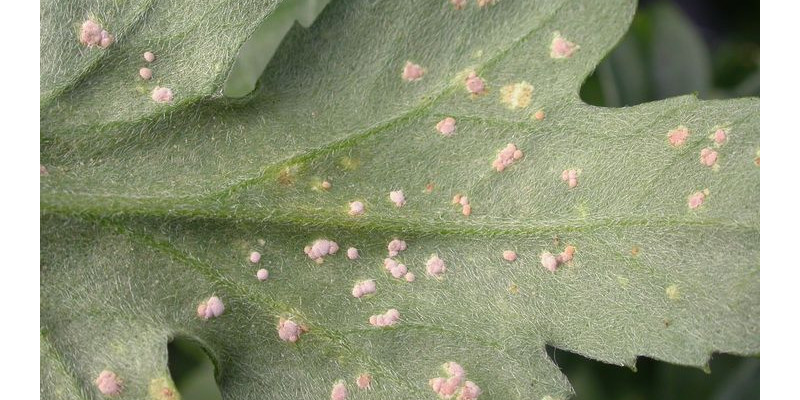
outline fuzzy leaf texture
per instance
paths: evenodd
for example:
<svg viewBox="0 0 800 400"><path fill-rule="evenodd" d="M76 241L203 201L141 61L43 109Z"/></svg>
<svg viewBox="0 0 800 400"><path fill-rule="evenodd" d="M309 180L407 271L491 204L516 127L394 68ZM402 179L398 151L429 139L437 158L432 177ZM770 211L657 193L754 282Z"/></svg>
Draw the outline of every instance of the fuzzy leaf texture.
<svg viewBox="0 0 800 400"><path fill-rule="evenodd" d="M350 399L438 399L428 380L446 376L440 366L457 361L482 392L480 399L566 399L572 394L570 384L545 354L546 343L612 364L633 366L638 355L702 368L712 353L759 354L759 99L701 101L691 95L625 108L602 108L584 104L577 95L584 79L621 38L636 9L633 1L500 1L482 8L470 0L461 11L447 1L332 1L309 29L295 25L288 33L252 93L238 100L220 96L238 48L275 4L252 2L44 2L42 12L41 162L49 171L41 177L41 398L101 399L95 380L103 370L113 371L122 384L118 399L175 398L167 366L167 342L178 335L201 343L215 363L221 392L226 399L327 399L335 382L344 380ZM118 37L108 49L89 49L79 43L76 30L91 12ZM403 238L409 246L395 258L417 276L414 283L392 277L383 267L389 241ZM341 249L318 265L302 251L320 237L336 241ZM197 306L214 294L224 302L224 314L205 320L197 317ZM573 259L552 272L542 267L541 253L559 255L568 245L575 248ZM280 340L277 327L282 317L307 328L296 343ZM525 154L499 173L491 165L508 142ZM554 33L580 46L567 58L550 57ZM373 327L368 319L395 307L401 316L394 326ZM146 50L156 53L151 82L136 77ZM374 278L378 291L359 299L350 295L355 282ZM425 274L431 253L443 259L447 269L439 279ZM471 70L485 82L485 93L471 96L464 83ZM173 102L155 103L149 96L156 84L173 89ZM422 66L422 78L411 82L401 77L407 60ZM447 138L435 128L446 116L456 119L455 132ZM683 126L690 132L683 145L672 145L667 134ZM359 390L353 382L361 372L373 375L370 390ZM456 193L468 196L471 216L450 201ZM407 202L399 208L388 197L393 190L403 190ZM701 163L701 149L718 152L712 167ZM562 170L577 170L576 187L561 179ZM365 204L364 215L348 215L353 200ZM707 190L701 205L691 209L689 197ZM344 254L349 246L358 248L362 257L350 261ZM726 131L726 141L717 144L712 137L717 129ZM503 250L516 250L517 261L503 260ZM270 271L263 283L254 277L260 267ZM256 265L247 259L253 250L263 254Z"/></svg>

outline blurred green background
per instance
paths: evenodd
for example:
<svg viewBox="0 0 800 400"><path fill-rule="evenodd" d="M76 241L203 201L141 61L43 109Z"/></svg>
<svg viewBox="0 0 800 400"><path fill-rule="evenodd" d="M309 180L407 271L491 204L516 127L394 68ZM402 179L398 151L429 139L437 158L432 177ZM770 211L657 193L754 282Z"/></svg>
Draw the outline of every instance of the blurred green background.
<svg viewBox="0 0 800 400"><path fill-rule="evenodd" d="M585 102L599 106L622 107L684 94L696 93L700 99L719 99L759 95L759 2L752 0L733 1L717 0L641 0L630 30L616 48L599 66L583 85L581 96ZM636 371L591 360L572 353L548 347L548 354L567 376L575 388L577 400L740 400L759 398L759 358L714 354L706 370L674 365L642 357L638 359ZM226 85L225 94L231 97L242 97L250 91L286 32L296 19L307 27L330 0L288 0L262 25L243 48ZM169 369L184 400L221 400L214 376L214 367L202 349L190 340L176 339L169 344Z"/></svg>

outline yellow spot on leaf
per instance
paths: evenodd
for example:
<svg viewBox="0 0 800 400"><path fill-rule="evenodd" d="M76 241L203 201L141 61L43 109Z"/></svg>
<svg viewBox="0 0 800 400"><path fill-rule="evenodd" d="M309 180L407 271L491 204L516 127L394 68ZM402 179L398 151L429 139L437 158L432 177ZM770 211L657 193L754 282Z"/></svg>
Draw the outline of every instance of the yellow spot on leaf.
<svg viewBox="0 0 800 400"><path fill-rule="evenodd" d="M511 109L526 108L530 103L533 90L533 86L527 82L523 81L523 82L505 86L501 90L501 100Z"/></svg>

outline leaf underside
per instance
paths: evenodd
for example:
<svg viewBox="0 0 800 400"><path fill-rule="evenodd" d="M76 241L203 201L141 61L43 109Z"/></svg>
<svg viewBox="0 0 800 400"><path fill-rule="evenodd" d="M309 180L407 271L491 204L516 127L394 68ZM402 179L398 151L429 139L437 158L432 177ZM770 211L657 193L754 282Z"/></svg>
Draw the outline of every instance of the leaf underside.
<svg viewBox="0 0 800 400"><path fill-rule="evenodd" d="M545 353L545 343L609 363L633 366L638 355L701 368L715 351L750 355L759 353L759 100L699 101L692 95L616 110L585 105L577 96L582 82L622 36L635 10L634 2L504 1L482 9L473 2L460 11L446 1L333 1L310 28L292 27L252 93L241 100L219 96L238 47L275 5L242 3L233 12L220 2L208 7L130 1L113 12L97 4L42 5L41 162L49 172L41 177L41 389L43 398L104 398L93 384L100 371L113 370L124 383L119 399L164 398L161 386L170 387L166 344L177 335L199 342L214 360L224 399L328 399L334 381L346 380L351 399L437 399L428 382L446 361L457 361L483 392L481 399L569 398L571 386ZM87 49L78 43L76 29L90 13L109 15L101 22L124 31L109 49ZM418 277L412 284L394 278L382 268L389 240L403 238L409 247L397 257ZM529 105L513 109L502 101L503 87L525 81L534 88ZM318 266L302 249L321 237L336 241L342 249ZM278 319L291 318L309 329L295 345L278 339ZM576 247L574 259L551 272L542 267L540 254L561 252L568 244ZM501 173L491 163L506 143L514 143L525 155ZM196 316L197 305L214 294L223 300L226 312L205 322ZM570 58L550 58L550 46L555 31L580 46ZM373 328L367 319L390 308L399 309L401 322L389 328ZM146 50L155 51L154 82L135 78ZM470 70L486 81L487 93L471 97L463 82ZM378 292L359 300L350 295L354 283L375 278ZM425 262L433 253L446 262L443 279L425 276ZM157 85L173 88L175 100L167 105L152 102L149 92ZM424 77L410 83L400 77L407 60L423 66ZM691 132L683 146L670 146L668 132L682 126ZM466 216L450 202L455 193L468 195L473 214ZM434 126L447 116L457 120L453 137L440 135ZM715 168L700 164L700 150L709 147L719 153ZM371 390L357 390L354 378L365 371L374 377ZM571 189L560 177L564 169L579 169L578 185ZM398 208L388 199L391 190L403 190L408 203ZM689 208L688 197L708 188L701 207ZM361 217L347 214L352 200L365 203ZM359 248L362 257L351 261L342 254L350 246ZM710 137L720 127L729 139L719 146ZM515 263L502 260L504 249L518 252ZM259 267L270 270L265 283L254 278ZM247 261L251 250L263 254L257 266ZM161 38L160 25L172 30Z"/></svg>

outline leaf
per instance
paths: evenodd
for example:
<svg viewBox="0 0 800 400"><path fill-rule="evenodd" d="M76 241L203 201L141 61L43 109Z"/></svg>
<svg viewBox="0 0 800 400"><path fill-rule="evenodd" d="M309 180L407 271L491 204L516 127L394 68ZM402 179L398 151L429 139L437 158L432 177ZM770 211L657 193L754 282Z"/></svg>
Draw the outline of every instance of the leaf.
<svg viewBox="0 0 800 400"><path fill-rule="evenodd" d="M41 309L43 375L58 379L41 381L43 398L68 397L65 381L78 388L72 398L101 397L93 382L102 370L112 370L123 382L122 398L161 398L171 384L166 365L166 343L178 336L200 343L214 360L223 398L327 398L335 381L344 380L353 399L438 398L427 384L445 362L456 361L483 391L481 399L566 398L572 389L545 353L545 343L617 365L633 365L638 354L685 365L704 366L711 351L745 354L759 353L759 170L754 162L759 148L759 100L699 101L692 95L621 109L594 108L579 101L580 84L622 35L635 9L633 2L502 2L486 7L457 10L448 2L333 1L310 28L293 27L269 64L256 91L242 100L177 94L172 104L154 104L147 97L122 100L124 91L108 92L114 102L138 101L143 108L119 108L107 119L79 97L105 90L103 82L123 82L123 63L68 92L43 109L41 158L49 173L41 179L42 236ZM397 257L417 276L412 284L391 277L382 266L389 240L404 239L409 247ZM336 241L342 250L317 266L302 249L321 237ZM574 259L550 273L540 262L542 252L561 253L568 244L576 247ZM278 339L279 318L288 318L309 328L294 345ZM225 302L224 314L206 321L196 317L197 305L214 294ZM525 155L501 173L491 163L507 143L514 143ZM569 58L551 59L550 46L556 32L580 46ZM501 100L503 93L524 93L522 81L534 87L529 105L513 109ZM399 309L401 321L393 327L373 328L369 316ZM464 84L470 69L487 82L487 93L471 97ZM448 267L441 280L427 276L425 263L436 253ZM377 293L360 299L350 296L354 283L375 278ZM425 76L411 83L400 78L407 60L423 66ZM682 125L691 132L683 146L671 147L667 134ZM473 212L468 217L449 201L456 193L467 194ZM707 146L720 152L715 169L700 163L700 151ZM456 134L445 138L434 127L446 117L456 118ZM353 380L366 371L374 377L371 391L359 392ZM572 189L560 177L564 169L581 170ZM407 202L399 208L389 200L389 191L403 189ZM719 127L728 130L728 140L717 148L710 137ZM689 195L709 189L701 207L689 208ZM352 200L366 204L361 217L347 214ZM341 254L352 245L361 251L361 259L349 260ZM511 264L501 258L504 250L515 250L520 258ZM261 266L269 270L269 280L260 283L254 275ZM251 250L263 254L257 266L247 261ZM544 120L532 118L541 108Z"/></svg>

